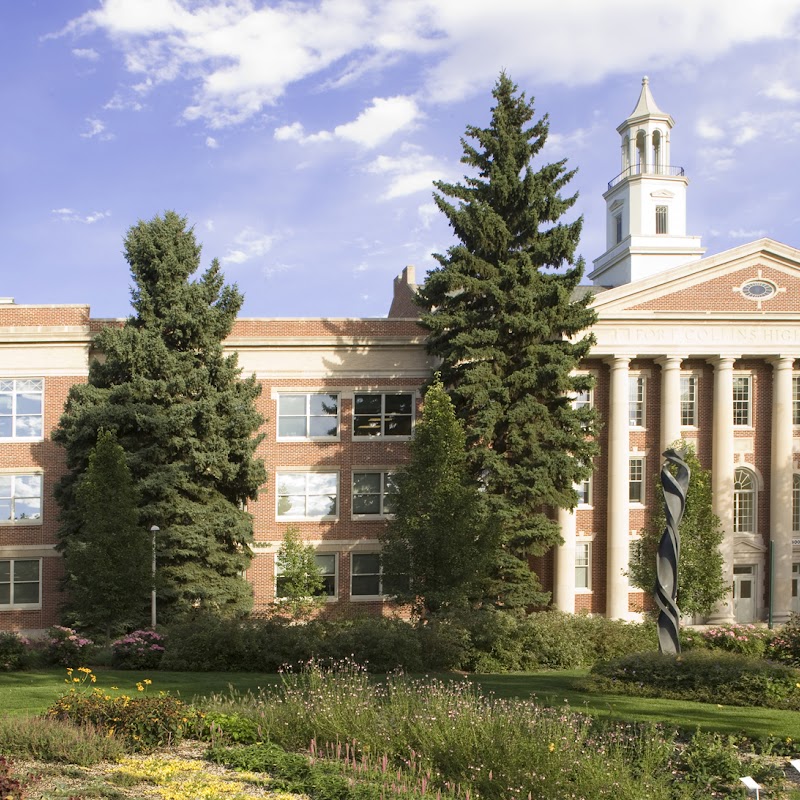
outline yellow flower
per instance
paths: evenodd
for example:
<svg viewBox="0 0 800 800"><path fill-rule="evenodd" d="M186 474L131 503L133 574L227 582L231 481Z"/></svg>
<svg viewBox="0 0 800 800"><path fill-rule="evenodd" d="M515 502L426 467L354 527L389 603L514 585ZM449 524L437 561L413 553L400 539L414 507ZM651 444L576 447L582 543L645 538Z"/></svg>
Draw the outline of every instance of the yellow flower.
<svg viewBox="0 0 800 800"><path fill-rule="evenodd" d="M136 687L139 692L143 692L144 691L144 687L142 683L141 682L137 682L136 685Z"/></svg>
<svg viewBox="0 0 800 800"><path fill-rule="evenodd" d="M146 685L150 685L152 684L152 680L148 679L144 679L143 682ZM798 685L800 685L799 683Z"/></svg>
<svg viewBox="0 0 800 800"><path fill-rule="evenodd" d="M553 752L555 749L555 744L551 742L550 744L549 742L548 748L549 752Z"/></svg>

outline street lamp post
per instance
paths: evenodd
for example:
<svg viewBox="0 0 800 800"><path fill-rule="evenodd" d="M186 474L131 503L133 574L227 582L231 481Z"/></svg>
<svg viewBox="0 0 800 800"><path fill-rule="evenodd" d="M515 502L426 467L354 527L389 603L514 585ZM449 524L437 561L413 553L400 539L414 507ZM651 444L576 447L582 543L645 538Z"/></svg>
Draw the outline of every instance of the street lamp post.
<svg viewBox="0 0 800 800"><path fill-rule="evenodd" d="M152 566L151 611L151 629L155 630L156 626L157 613L156 588L156 535L160 530L159 526L153 525L150 529L152 537Z"/></svg>

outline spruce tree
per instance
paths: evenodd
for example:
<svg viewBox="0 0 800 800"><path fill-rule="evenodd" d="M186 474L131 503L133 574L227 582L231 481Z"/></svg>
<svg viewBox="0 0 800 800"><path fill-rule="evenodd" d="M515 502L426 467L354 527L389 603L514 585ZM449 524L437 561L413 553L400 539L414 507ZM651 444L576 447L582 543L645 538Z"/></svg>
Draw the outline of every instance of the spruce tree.
<svg viewBox="0 0 800 800"><path fill-rule="evenodd" d="M159 622L197 605L215 613L245 613L252 605L252 591L242 576L251 559L252 519L245 509L246 500L254 498L265 479L263 463L254 457L262 418L254 406L261 389L253 377L241 379L236 356L223 354L223 341L230 332L243 298L235 286L226 286L217 261L193 281L200 264L200 247L185 219L171 211L131 227L125 241L125 256L133 274L132 314L120 328L109 324L97 336L93 345L102 357L91 362L88 383L72 387L55 438L65 447L68 471L55 489L62 512L60 548L68 551L71 541L80 538L81 519L76 504L76 489L88 465L88 458L100 428L112 431L123 449L138 493L138 524L145 530L158 525Z"/></svg>
<svg viewBox="0 0 800 800"><path fill-rule="evenodd" d="M482 585L488 575L490 551L493 545L493 528L477 485L470 477L466 459L465 433L442 384L437 378L426 392L422 418L415 428L410 463L393 476L399 492L393 500L394 517L380 537L384 546L381 555L384 591L395 596L400 603L409 604L420 619L436 612L461 608L482 593Z"/></svg>
<svg viewBox="0 0 800 800"><path fill-rule="evenodd" d="M66 609L70 623L110 638L114 634L141 627L146 620L151 586L151 555L150 536L138 522L137 497L124 452L110 431L100 430L95 447L89 452L88 467L76 486L76 511L81 523L79 532L69 540L64 554L67 573L69 577Z"/></svg>
<svg viewBox="0 0 800 800"><path fill-rule="evenodd" d="M496 553L495 582L489 593L500 608L543 603L547 598L527 566L527 556L542 554L561 541L554 510L576 506L575 484L588 476L596 449L594 412L573 407L571 398L593 385L590 376L574 372L594 342L586 332L596 319L587 293L577 299L574 294L583 274L583 260L574 258L583 220L560 222L577 197L560 194L573 175L564 160L532 168L531 162L540 152L549 134L547 115L534 122L534 106L505 74L501 74L493 91L495 102L488 127L467 126L461 161L474 169L461 183L436 182L435 203L447 217L458 242L436 258L440 266L429 274L419 296L429 352L441 359L441 374L460 418L465 423L472 474L483 482L493 515L499 520L503 543Z"/></svg>
<svg viewBox="0 0 800 800"><path fill-rule="evenodd" d="M725 596L729 588L723 576L723 560L720 547L724 536L720 520L713 512L711 478L710 470L703 468L692 445L682 440L671 445L673 449L685 451L684 459L691 471L685 510L679 527L680 545L677 604L682 614L707 616ZM630 582L648 594L653 595L656 580L656 555L666 522L660 478L658 474L654 478L654 493L659 499L653 514L632 551L629 567Z"/></svg>

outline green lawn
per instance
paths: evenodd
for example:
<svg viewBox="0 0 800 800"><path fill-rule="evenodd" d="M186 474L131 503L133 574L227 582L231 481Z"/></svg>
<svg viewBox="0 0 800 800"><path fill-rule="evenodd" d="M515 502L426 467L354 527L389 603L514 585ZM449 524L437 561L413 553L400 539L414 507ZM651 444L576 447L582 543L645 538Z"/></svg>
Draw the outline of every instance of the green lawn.
<svg viewBox="0 0 800 800"><path fill-rule="evenodd" d="M543 704L559 706L567 702L572 708L615 720L628 721L640 720L658 722L693 729L697 727L728 733L744 733L750 736L772 736L797 738L800 731L800 712L727 706L606 694L588 694L573 687L575 680L585 675L587 670L570 670L469 676L469 680L485 691L505 698L533 696ZM230 685L242 692L276 684L280 679L278 675L247 673L200 673L154 672L149 674L100 668L95 671L98 687L136 693L135 682L148 676L153 682L148 692L169 691L188 700L226 691ZM0 713L19 715L41 712L68 687L64 682L65 672L62 668L26 672L0 673ZM461 680L460 676L447 675L438 677Z"/></svg>

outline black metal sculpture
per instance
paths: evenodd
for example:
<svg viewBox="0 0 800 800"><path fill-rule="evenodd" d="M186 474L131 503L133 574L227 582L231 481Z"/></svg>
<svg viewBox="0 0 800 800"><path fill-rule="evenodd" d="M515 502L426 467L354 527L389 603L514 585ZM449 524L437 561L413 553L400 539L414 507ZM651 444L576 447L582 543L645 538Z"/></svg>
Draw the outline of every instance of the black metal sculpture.
<svg viewBox="0 0 800 800"><path fill-rule="evenodd" d="M685 509L687 492L691 473L684 459L685 454L683 450L668 449L663 454L666 460L661 469L661 483L664 496L666 524L658 546L656 572L655 601L659 609L658 622L659 650L663 654L680 654L679 630L680 612L676 602L678 582L678 567L680 551L679 525ZM677 467L674 475L671 466Z"/></svg>

